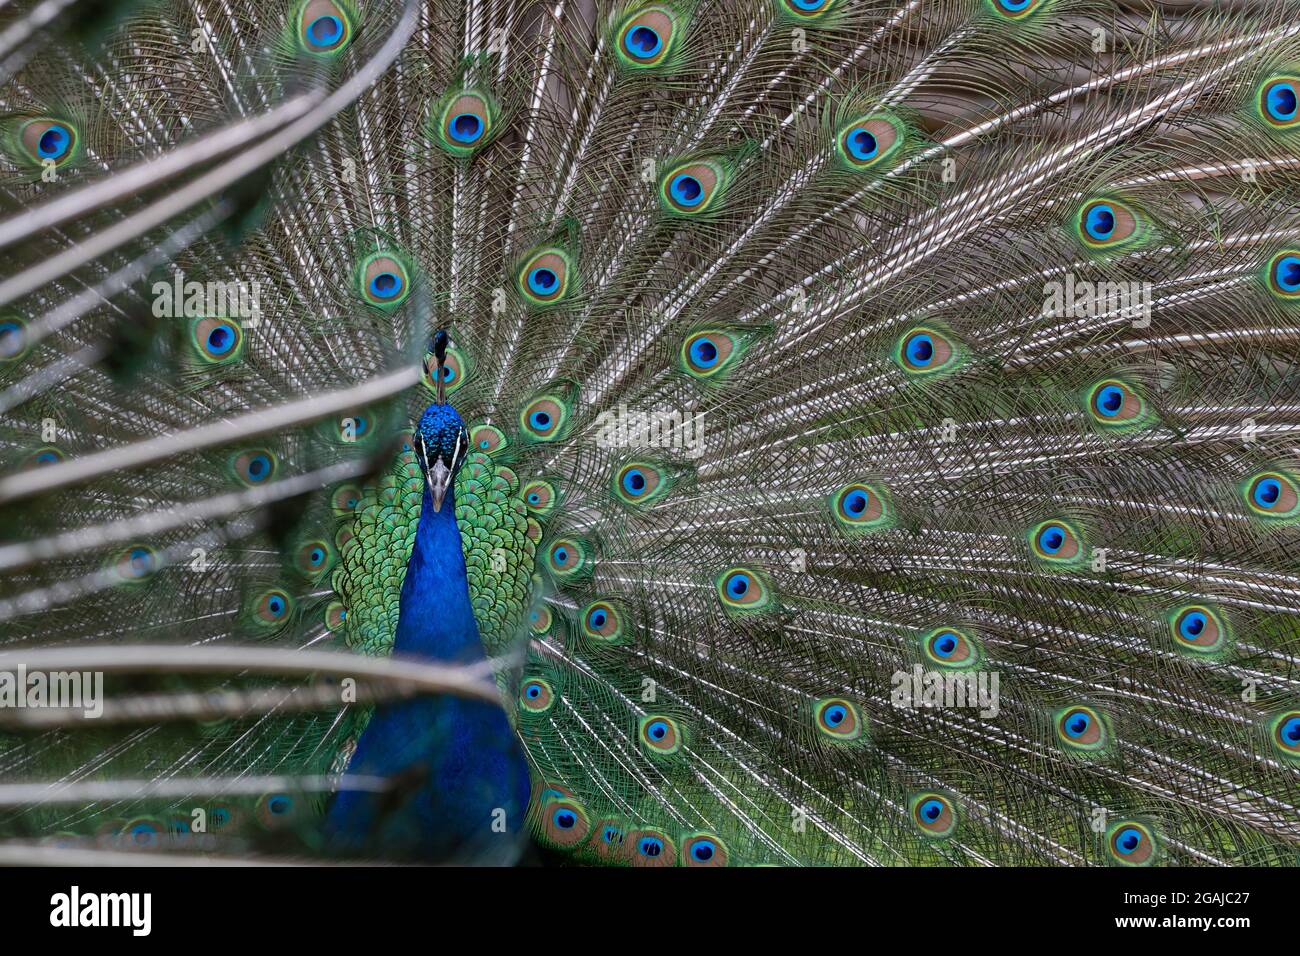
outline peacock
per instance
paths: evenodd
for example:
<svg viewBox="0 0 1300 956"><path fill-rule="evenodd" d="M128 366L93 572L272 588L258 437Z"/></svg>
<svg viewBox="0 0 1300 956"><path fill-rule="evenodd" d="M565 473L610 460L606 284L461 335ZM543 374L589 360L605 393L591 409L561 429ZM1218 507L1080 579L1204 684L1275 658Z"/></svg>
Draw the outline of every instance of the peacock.
<svg viewBox="0 0 1300 956"><path fill-rule="evenodd" d="M648 866L1016 866L1297 865L1300 855L1300 29L1292 1L1054 0L15 0L0 10L0 857L104 862L212 859Z"/></svg>

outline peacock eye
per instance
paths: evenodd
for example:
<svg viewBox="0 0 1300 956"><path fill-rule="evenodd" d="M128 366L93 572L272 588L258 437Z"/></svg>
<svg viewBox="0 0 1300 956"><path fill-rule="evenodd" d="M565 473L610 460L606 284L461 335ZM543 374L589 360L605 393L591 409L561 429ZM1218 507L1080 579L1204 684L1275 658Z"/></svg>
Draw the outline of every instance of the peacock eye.
<svg viewBox="0 0 1300 956"><path fill-rule="evenodd" d="M675 24L671 13L665 9L653 7L637 14L626 21L619 31L618 49L621 63L634 68L647 68L656 66L663 62L675 44Z"/></svg>
<svg viewBox="0 0 1300 956"><path fill-rule="evenodd" d="M1034 555L1042 560L1062 564L1077 562L1081 557L1083 552L1078 535L1072 527L1063 521L1047 521L1036 527L1030 535Z"/></svg>
<svg viewBox="0 0 1300 956"><path fill-rule="evenodd" d="M657 833L642 832L637 838L635 844L635 855L632 862L641 865L660 866L671 865L675 855L672 843L668 838Z"/></svg>
<svg viewBox="0 0 1300 956"><path fill-rule="evenodd" d="M338 52L348 42L351 32L351 22L342 8L331 0L310 0L303 7L298 20L300 42L304 49L312 53L322 54Z"/></svg>
<svg viewBox="0 0 1300 956"><path fill-rule="evenodd" d="M837 148L842 162L850 170L861 171L877 165L892 154L902 143L901 128L890 116L874 115L854 120L841 128L837 137Z"/></svg>
<svg viewBox="0 0 1300 956"><path fill-rule="evenodd" d="M521 424L527 437L537 441L551 441L559 437L567 420L568 412L567 407L558 396L542 396L526 406L521 414Z"/></svg>
<svg viewBox="0 0 1300 956"><path fill-rule="evenodd" d="M938 838L950 835L958 824L954 805L948 797L938 793L928 792L911 797L910 804L913 821L925 836Z"/></svg>
<svg viewBox="0 0 1300 956"><path fill-rule="evenodd" d="M1124 428L1142 424L1146 416L1146 404L1139 393L1124 382L1114 379L1108 379L1096 384L1090 389L1087 404L1088 409L1095 422L1104 427L1114 429Z"/></svg>
<svg viewBox="0 0 1300 956"><path fill-rule="evenodd" d="M391 253L376 253L362 260L357 267L356 280L358 290L364 301L386 311L394 309L407 299L411 290L410 269L405 261Z"/></svg>
<svg viewBox="0 0 1300 956"><path fill-rule="evenodd" d="M328 568L333 554L331 547L326 541L317 539L307 542L299 547L296 559L296 568L299 573L308 578L315 578Z"/></svg>
<svg viewBox="0 0 1300 956"><path fill-rule="evenodd" d="M725 611L732 613L764 610L772 604L772 597L769 585L757 569L739 567L726 570L716 578L717 592Z"/></svg>
<svg viewBox="0 0 1300 956"><path fill-rule="evenodd" d="M557 248L543 250L529 258L518 274L518 286L526 302L535 306L543 306L556 303L567 295L570 275L570 264L566 254Z"/></svg>
<svg viewBox="0 0 1300 956"><path fill-rule="evenodd" d="M327 628L331 631L336 631L343 627L347 619L347 608L340 602L331 602L328 606L325 613L325 623Z"/></svg>
<svg viewBox="0 0 1300 956"><path fill-rule="evenodd" d="M482 142L489 130L491 113L487 101L480 95L473 93L467 93L460 96L452 102L445 113L444 132L450 141L462 147L471 147Z"/></svg>
<svg viewBox="0 0 1300 956"><path fill-rule="evenodd" d="M679 726L672 718L661 716L649 716L640 721L639 734L642 744L654 755L677 753L680 748L682 740Z"/></svg>
<svg viewBox="0 0 1300 956"><path fill-rule="evenodd" d="M38 449L27 456L23 463L21 470L27 470L56 464L66 459L63 452L53 446L47 446Z"/></svg>
<svg viewBox="0 0 1300 956"><path fill-rule="evenodd" d="M1137 218L1131 209L1116 200L1107 199L1088 202L1081 210L1079 216L1080 236L1085 244L1092 247L1111 246L1125 241L1133 236L1137 228Z"/></svg>
<svg viewBox="0 0 1300 956"><path fill-rule="evenodd" d="M979 661L980 647L972 636L956 628L946 627L935 630L927 635L923 642L924 653L933 663L946 668L964 668L972 666Z"/></svg>
<svg viewBox="0 0 1300 956"><path fill-rule="evenodd" d="M1261 86L1259 96L1260 111L1266 122L1273 126L1281 128L1293 126L1300 120L1300 102L1297 95L1297 81L1291 77L1270 79Z"/></svg>
<svg viewBox="0 0 1300 956"><path fill-rule="evenodd" d="M857 708L853 703L841 698L830 698L815 701L813 707L816 728L823 735L837 742L853 741L862 737L863 723Z"/></svg>
<svg viewBox="0 0 1300 956"><path fill-rule="evenodd" d="M522 494L527 508L531 513L545 517L553 510L556 498L554 486L543 480L534 480L525 485Z"/></svg>
<svg viewBox="0 0 1300 956"><path fill-rule="evenodd" d="M1270 289L1276 294L1286 298L1300 297L1300 253L1287 250L1273 256L1268 266L1267 279Z"/></svg>
<svg viewBox="0 0 1300 956"><path fill-rule="evenodd" d="M859 481L842 487L830 495L831 513L844 533L854 534L884 526L889 520L886 504L879 488Z"/></svg>
<svg viewBox="0 0 1300 956"><path fill-rule="evenodd" d="M18 135L23 148L34 163L41 165L48 163L62 165L76 153L77 133L72 125L57 119L47 118L37 118L23 124Z"/></svg>
<svg viewBox="0 0 1300 956"><path fill-rule="evenodd" d="M0 361L14 361L22 357L27 349L27 335L25 322L16 318L0 320Z"/></svg>
<svg viewBox="0 0 1300 956"><path fill-rule="evenodd" d="M1271 471L1255 475L1247 483L1245 494L1247 504L1254 513L1269 518L1287 518L1295 514L1300 506L1300 498L1295 481L1289 476L1279 471Z"/></svg>
<svg viewBox="0 0 1300 956"><path fill-rule="evenodd" d="M243 484L253 486L261 484L272 478L277 470L277 462L275 456L265 449L254 449L244 451L236 455L230 463L230 468L237 480Z"/></svg>
<svg viewBox="0 0 1300 956"><path fill-rule="evenodd" d="M263 593L255 599L253 606L254 616L257 622L266 625L274 625L283 621L289 614L292 608L292 601L285 592L278 590L271 590Z"/></svg>
<svg viewBox="0 0 1300 956"><path fill-rule="evenodd" d="M1272 738L1274 744L1282 754L1290 758L1300 758L1300 711L1288 711L1274 720Z"/></svg>
<svg viewBox="0 0 1300 956"><path fill-rule="evenodd" d="M336 514L342 514L355 511L360 501L361 491L357 485L345 484L335 489L331 497L332 507Z"/></svg>
<svg viewBox="0 0 1300 956"><path fill-rule="evenodd" d="M660 467L649 462L629 462L620 468L614 477L613 488L615 496L621 503L638 509L647 507L654 501L666 494L671 484L666 478L666 472Z"/></svg>
<svg viewBox="0 0 1300 956"><path fill-rule="evenodd" d="M992 5L997 12L1005 16L1015 19L1025 16L1034 10L1041 0L991 0Z"/></svg>
<svg viewBox="0 0 1300 956"><path fill-rule="evenodd" d="M583 614L583 628L586 635L596 641L607 643L616 641L622 636L622 622L620 613L609 603L602 600L589 605Z"/></svg>
<svg viewBox="0 0 1300 956"><path fill-rule="evenodd" d="M465 366L463 354L454 347L449 347L445 354L445 361L442 367L441 377L444 393L448 395L454 394L463 383ZM437 360L431 352L425 356L424 366L425 372L424 383L429 392L436 395L439 378Z"/></svg>
<svg viewBox="0 0 1300 956"><path fill-rule="evenodd" d="M701 161L686 164L670 170L662 179L660 189L661 203L667 212L682 215L696 215L708 209L719 196L724 179L723 167L712 162Z"/></svg>
<svg viewBox="0 0 1300 956"><path fill-rule="evenodd" d="M569 795L547 797L542 804L541 815L541 839L550 845L565 848L576 846L585 840L590 830L590 824L585 809Z"/></svg>
<svg viewBox="0 0 1300 956"><path fill-rule="evenodd" d="M787 11L802 19L808 19L819 16L827 12L834 4L836 0L777 0L780 9Z"/></svg>
<svg viewBox="0 0 1300 956"><path fill-rule="evenodd" d="M156 572L159 566L158 553L147 544L133 544L120 551L110 562L110 568L118 582L129 584L142 581Z"/></svg>
<svg viewBox="0 0 1300 956"><path fill-rule="evenodd" d="M202 318L194 321L191 327L191 341L198 356L205 362L216 364L228 363L238 358L242 350L243 334L239 326L229 319L211 318Z"/></svg>
<svg viewBox="0 0 1300 956"><path fill-rule="evenodd" d="M484 424L476 427L470 431L470 442L473 447L484 453L491 455L505 448L508 444L506 437L501 430L493 426Z"/></svg>
<svg viewBox="0 0 1300 956"><path fill-rule="evenodd" d="M727 865L728 855L725 846L719 838L711 833L696 833L687 835L683 842L682 853L684 865L693 866L721 867Z"/></svg>
<svg viewBox="0 0 1300 956"><path fill-rule="evenodd" d="M914 376L930 375L954 367L957 363L958 353L953 339L936 329L925 327L917 327L906 332L901 336L895 352L895 360L904 371Z"/></svg>
<svg viewBox="0 0 1300 956"><path fill-rule="evenodd" d="M1083 706L1076 706L1059 711L1055 723L1058 740L1069 749L1081 751L1099 751L1108 745L1108 729L1096 710Z"/></svg>
<svg viewBox="0 0 1300 956"><path fill-rule="evenodd" d="M281 828L291 821L297 808L296 802L291 795L284 793L265 794L259 799L255 811L259 821L264 826L270 829Z"/></svg>
<svg viewBox="0 0 1300 956"><path fill-rule="evenodd" d="M554 692L549 682L539 678L533 678L524 682L520 696L520 705L524 711L530 714L539 714L548 711L554 702Z"/></svg>
<svg viewBox="0 0 1300 956"><path fill-rule="evenodd" d="M1129 866L1142 866L1151 862L1155 853L1156 846L1153 834L1147 826L1135 821L1118 821L1108 829L1107 848L1111 857L1116 863Z"/></svg>
<svg viewBox="0 0 1300 956"><path fill-rule="evenodd" d="M1196 652L1202 654L1213 653L1224 648L1229 638L1229 631L1226 623L1216 611L1203 605L1193 605L1175 610L1170 620L1170 629L1176 645L1181 649Z"/></svg>

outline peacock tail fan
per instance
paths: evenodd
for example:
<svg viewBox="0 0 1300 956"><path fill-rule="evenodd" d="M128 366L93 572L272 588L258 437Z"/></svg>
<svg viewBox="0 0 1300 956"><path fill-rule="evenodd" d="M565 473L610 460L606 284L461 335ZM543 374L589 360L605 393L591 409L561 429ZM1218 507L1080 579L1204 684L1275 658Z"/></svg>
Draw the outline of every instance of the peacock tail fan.
<svg viewBox="0 0 1300 956"><path fill-rule="evenodd" d="M455 722L473 714L528 761L529 794L455 823L478 837L443 849L457 862L512 862L530 839L560 862L608 865L1189 865L1294 863L1300 846L1300 372L1300 35L1293 4L1127 6L1100 0L673 0L533 2L157 0L83 23L18 5L31 39L0 57L0 715L0 837L16 851L113 860L121 853L334 857L323 823L375 715L433 708L418 743L433 760L462 746ZM433 481L424 408L461 419L451 496L482 665L394 656L406 580ZM380 812L426 792L398 773L352 782L381 792ZM77 708L52 708L58 672L89 680Z"/></svg>

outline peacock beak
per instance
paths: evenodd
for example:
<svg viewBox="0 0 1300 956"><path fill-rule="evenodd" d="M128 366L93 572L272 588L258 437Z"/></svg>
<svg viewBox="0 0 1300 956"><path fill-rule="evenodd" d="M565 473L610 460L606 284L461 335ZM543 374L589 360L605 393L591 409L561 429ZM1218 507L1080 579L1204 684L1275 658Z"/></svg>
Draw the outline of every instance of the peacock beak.
<svg viewBox="0 0 1300 956"><path fill-rule="evenodd" d="M435 512L439 511L452 480L454 474L439 457L426 472L426 481L430 491Z"/></svg>

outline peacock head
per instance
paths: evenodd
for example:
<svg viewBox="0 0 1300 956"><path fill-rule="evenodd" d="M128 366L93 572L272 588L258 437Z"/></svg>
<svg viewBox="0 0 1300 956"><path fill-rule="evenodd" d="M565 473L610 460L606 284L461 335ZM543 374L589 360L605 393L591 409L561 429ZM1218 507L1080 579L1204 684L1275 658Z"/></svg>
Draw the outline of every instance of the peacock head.
<svg viewBox="0 0 1300 956"><path fill-rule="evenodd" d="M440 511L444 498L465 458L469 448L468 430L458 412L445 401L442 372L448 345L448 336L445 330L439 330L433 337L431 350L436 360L437 401L426 408L415 429L415 450L430 493L435 512Z"/></svg>
<svg viewBox="0 0 1300 956"><path fill-rule="evenodd" d="M468 453L469 447L468 431L460 415L450 404L436 403L426 408L415 429L415 449L435 511L440 511L444 499Z"/></svg>

